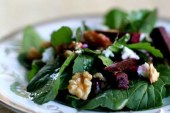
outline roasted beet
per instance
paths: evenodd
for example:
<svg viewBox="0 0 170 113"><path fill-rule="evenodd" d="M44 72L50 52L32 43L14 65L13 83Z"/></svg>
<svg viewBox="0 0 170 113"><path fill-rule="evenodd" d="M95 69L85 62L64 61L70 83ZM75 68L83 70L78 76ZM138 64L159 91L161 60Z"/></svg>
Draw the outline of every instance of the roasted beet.
<svg viewBox="0 0 170 113"><path fill-rule="evenodd" d="M138 61L135 59L128 59L121 61L113 64L109 66L104 68L106 70L110 72L120 71L121 72L128 69L133 66L137 66Z"/></svg>
<svg viewBox="0 0 170 113"><path fill-rule="evenodd" d="M152 39L155 47L161 50L161 51L166 59L168 59L168 60L170 64L170 37L168 33L165 29L164 27L156 27L158 28L154 28L151 33L150 36Z"/></svg>
<svg viewBox="0 0 170 113"><path fill-rule="evenodd" d="M130 43L138 43L140 40L140 34L138 33L132 33L131 36Z"/></svg>
<svg viewBox="0 0 170 113"><path fill-rule="evenodd" d="M112 80L113 78L112 82L113 83L111 83L114 88L123 89L128 89L129 88L129 84L128 75L126 73L122 72L117 72L113 74L112 77L113 77Z"/></svg>

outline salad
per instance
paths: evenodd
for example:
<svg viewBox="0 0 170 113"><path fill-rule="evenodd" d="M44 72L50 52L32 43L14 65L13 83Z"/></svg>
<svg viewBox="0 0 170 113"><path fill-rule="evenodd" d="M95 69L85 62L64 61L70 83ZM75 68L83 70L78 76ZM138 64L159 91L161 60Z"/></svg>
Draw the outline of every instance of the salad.
<svg viewBox="0 0 170 113"><path fill-rule="evenodd" d="M30 94L31 100L40 105L52 101L56 101L69 106L82 110L114 111L119 111L117 110L126 111L132 110L134 111L151 109L163 106L163 99L170 95L170 69L169 65L170 57L170 48L169 44L170 40L169 36L164 27L154 27L157 19L157 10L141 10L128 13L120 9L112 9L103 16L103 23L101 23L102 28L95 29L82 22L82 25L75 30L67 26L63 26L52 33L50 41L44 41L34 28L30 26L24 29L22 47L17 60L28 70L26 75L28 82L27 90Z"/></svg>

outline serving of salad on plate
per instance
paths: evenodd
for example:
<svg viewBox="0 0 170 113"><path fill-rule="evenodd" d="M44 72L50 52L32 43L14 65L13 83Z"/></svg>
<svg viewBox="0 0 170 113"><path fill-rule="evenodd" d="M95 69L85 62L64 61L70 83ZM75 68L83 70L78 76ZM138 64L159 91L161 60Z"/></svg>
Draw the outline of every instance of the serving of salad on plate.
<svg viewBox="0 0 170 113"><path fill-rule="evenodd" d="M84 20L81 25L76 30L67 26L63 26L52 32L50 41L45 41L41 38L41 34L38 34L33 27L29 26L24 29L21 51L18 56L18 61L24 66L27 71L26 77L28 82L26 89L29 94L31 100L35 103L41 105L50 101L55 101L64 105L70 106L80 110L105 111L136 111L147 110L162 107L164 98L170 97L170 69L169 65L170 61L170 39L168 34L164 27L154 27L157 20L157 10L141 10L128 13L119 9L113 9L107 12L103 18L103 23L97 28L89 27Z"/></svg>

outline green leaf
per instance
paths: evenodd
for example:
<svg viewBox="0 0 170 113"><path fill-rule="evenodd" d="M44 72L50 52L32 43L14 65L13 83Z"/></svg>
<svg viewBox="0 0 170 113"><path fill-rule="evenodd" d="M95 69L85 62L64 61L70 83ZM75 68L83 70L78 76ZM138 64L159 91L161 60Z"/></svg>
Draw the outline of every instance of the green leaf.
<svg viewBox="0 0 170 113"><path fill-rule="evenodd" d="M84 50L83 48L83 53L90 54L98 55L102 53L101 50L93 50L86 48Z"/></svg>
<svg viewBox="0 0 170 113"><path fill-rule="evenodd" d="M35 60L34 62L33 60L31 71L30 69L27 75L27 80L30 81L36 74L44 65L44 63L43 62L39 60Z"/></svg>
<svg viewBox="0 0 170 113"><path fill-rule="evenodd" d="M161 93L157 91L153 85L148 83L149 82L143 81L140 81L136 82L133 86L135 87L130 88L128 92L129 96L128 100L127 107L132 110L142 110L147 109L154 108L158 107L162 105L162 98Z"/></svg>
<svg viewBox="0 0 170 113"><path fill-rule="evenodd" d="M119 39L118 40L117 42L121 44L126 44L130 39L130 34L126 33L128 34L126 34Z"/></svg>
<svg viewBox="0 0 170 113"><path fill-rule="evenodd" d="M62 73L63 73L67 66L69 66L70 62L74 59L75 55L74 53L67 58L61 66L61 63L50 64L46 64L36 75L31 81L28 85L27 87L27 91L31 92L31 96L33 97L33 101L37 103L38 104L42 104L55 99L56 95L57 96L60 85L60 77ZM62 66L61 67L61 68L58 67Z"/></svg>
<svg viewBox="0 0 170 113"><path fill-rule="evenodd" d="M77 42L80 41L81 38L83 33L82 32L81 27L78 27L76 31L76 40Z"/></svg>
<svg viewBox="0 0 170 113"><path fill-rule="evenodd" d="M98 58L102 61L105 66L108 66L114 63L113 62L111 59L101 55L99 55Z"/></svg>
<svg viewBox="0 0 170 113"><path fill-rule="evenodd" d="M130 22L129 21L131 28L127 30L129 31L138 32L141 32L150 33L154 26L156 22L157 18L157 11L155 10L151 11L147 10L140 10L138 11L133 11L133 12L129 14L128 18Z"/></svg>
<svg viewBox="0 0 170 113"><path fill-rule="evenodd" d="M86 25L85 21L82 21L83 31L87 31L92 29L90 27Z"/></svg>
<svg viewBox="0 0 170 113"><path fill-rule="evenodd" d="M127 19L126 21L127 15L127 13L119 9L113 9L111 10L105 15L104 20L104 24L108 26L109 28L114 29L119 29L119 30L123 29L126 24L127 24Z"/></svg>
<svg viewBox="0 0 170 113"><path fill-rule="evenodd" d="M67 104L75 108L79 108L87 101L83 101L79 98L75 96L71 95L67 95L66 98L66 100Z"/></svg>
<svg viewBox="0 0 170 113"><path fill-rule="evenodd" d="M144 43L140 42L142 43L128 44L126 45L128 48L138 50L145 50L149 52L156 57L163 58L163 55L160 50L155 48L156 47L151 46L151 44L146 42Z"/></svg>
<svg viewBox="0 0 170 113"><path fill-rule="evenodd" d="M67 89L69 82L69 81L72 77L72 67L68 67L64 70L66 71L62 71L64 72L60 75L60 85L59 89L62 90Z"/></svg>
<svg viewBox="0 0 170 113"><path fill-rule="evenodd" d="M126 33L128 34L126 34L119 39L116 39L114 43L110 46L109 47L110 50L114 52L117 52L124 47L124 46L130 39L130 34Z"/></svg>
<svg viewBox="0 0 170 113"><path fill-rule="evenodd" d="M35 49L40 50L41 45L43 41L42 38L36 31L32 26L29 26L25 28L23 32L22 48L22 51L20 52L24 53L28 53L30 49L30 48L34 47Z"/></svg>
<svg viewBox="0 0 170 113"><path fill-rule="evenodd" d="M73 74L79 72L90 71L91 68L93 64L95 57L93 56L81 54L81 55L78 56L75 60L73 66Z"/></svg>
<svg viewBox="0 0 170 113"><path fill-rule="evenodd" d="M156 22L157 18L157 13L156 9L154 10L144 10L134 11L130 13L126 13L126 12L119 9L113 9L111 10L105 15L104 20L105 26L106 24L109 28L114 29L116 29L127 32L139 32L150 33L154 26Z"/></svg>
<svg viewBox="0 0 170 113"><path fill-rule="evenodd" d="M53 46L57 46L63 44L67 44L71 42L72 40L72 30L68 27L64 26L62 27L56 31L51 34L51 42Z"/></svg>
<svg viewBox="0 0 170 113"><path fill-rule="evenodd" d="M108 90L104 92L91 100L85 105L80 109L94 109L100 107L109 108L107 109L114 110L120 110L125 107L125 106L128 101L127 95L127 91L125 90Z"/></svg>

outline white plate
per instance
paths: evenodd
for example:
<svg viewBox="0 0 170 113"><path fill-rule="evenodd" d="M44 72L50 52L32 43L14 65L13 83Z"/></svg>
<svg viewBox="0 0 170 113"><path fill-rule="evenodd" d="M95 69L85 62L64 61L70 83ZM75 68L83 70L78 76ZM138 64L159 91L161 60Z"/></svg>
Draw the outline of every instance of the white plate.
<svg viewBox="0 0 170 113"><path fill-rule="evenodd" d="M47 103L43 105L38 105L33 102L28 98L28 94L25 90L27 83L25 79L25 71L23 67L18 63L17 58L18 53L19 49L18 49L20 45L22 37L22 30L19 31L10 35L4 40L0 42L0 103L13 110L19 112L40 113L81 113L83 112L88 113L93 111L78 111L75 109L61 104L53 101ZM82 21L85 20L87 25L91 26L93 27L102 23L102 20L100 16L89 16L85 17L78 17L65 19L61 19L50 22L43 24L36 25L35 27L39 33L43 36L45 40L49 40L51 32L55 30L64 25L72 27L74 29L81 25ZM151 113L170 112L170 102L169 105L156 109L144 111L138 111L141 113L147 113L145 112ZM160 20L157 24L159 26L165 26L169 33L170 31L170 23L167 21ZM13 84L16 82L20 83L20 85L16 85L17 90L15 90L15 94L11 89L11 84ZM132 111L129 112L132 113Z"/></svg>

